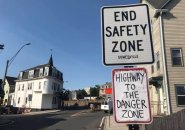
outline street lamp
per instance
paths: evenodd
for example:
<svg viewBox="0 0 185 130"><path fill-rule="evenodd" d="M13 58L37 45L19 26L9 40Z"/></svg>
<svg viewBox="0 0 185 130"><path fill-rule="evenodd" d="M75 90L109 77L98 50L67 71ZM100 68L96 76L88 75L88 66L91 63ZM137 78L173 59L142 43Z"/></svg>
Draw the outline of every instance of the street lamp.
<svg viewBox="0 0 185 130"><path fill-rule="evenodd" d="M4 49L4 45L2 44L0 44L0 49Z"/></svg>
<svg viewBox="0 0 185 130"><path fill-rule="evenodd" d="M18 54L25 46L30 45L32 44L30 43L26 43L28 44L24 44L14 55L10 60L7 60L5 71L4 78L3 77L2 88L4 92L4 89L5 81L8 69L8 68Z"/></svg>

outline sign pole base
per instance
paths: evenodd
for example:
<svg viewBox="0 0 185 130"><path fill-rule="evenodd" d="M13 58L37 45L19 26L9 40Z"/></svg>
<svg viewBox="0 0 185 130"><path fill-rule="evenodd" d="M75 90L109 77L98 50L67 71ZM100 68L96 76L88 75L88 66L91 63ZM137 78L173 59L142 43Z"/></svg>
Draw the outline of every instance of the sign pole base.
<svg viewBox="0 0 185 130"><path fill-rule="evenodd" d="M139 130L139 125L137 124L130 124L129 126L129 130Z"/></svg>

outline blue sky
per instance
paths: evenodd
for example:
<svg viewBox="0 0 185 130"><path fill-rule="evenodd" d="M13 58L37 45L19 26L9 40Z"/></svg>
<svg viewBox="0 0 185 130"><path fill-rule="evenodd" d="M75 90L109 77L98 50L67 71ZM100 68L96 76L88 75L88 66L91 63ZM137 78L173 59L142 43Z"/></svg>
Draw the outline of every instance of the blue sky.
<svg viewBox="0 0 185 130"><path fill-rule="evenodd" d="M64 88L72 90L93 86L97 84L103 84L108 81L111 81L111 73L113 68L120 68L120 66L108 67L104 66L102 62L102 52L101 29L101 15L100 11L102 6L136 4L140 1L136 0L15 0L0 0L0 44L5 44L5 49L0 51L0 78L3 78L6 64L6 60L11 58L19 49L24 44L29 42L31 45L26 47L20 52L12 63L8 70L8 75L11 76L17 77L20 71L36 66L40 64L44 64L48 62L51 53L50 49L52 49L53 61L56 68L63 72L64 78Z"/></svg>

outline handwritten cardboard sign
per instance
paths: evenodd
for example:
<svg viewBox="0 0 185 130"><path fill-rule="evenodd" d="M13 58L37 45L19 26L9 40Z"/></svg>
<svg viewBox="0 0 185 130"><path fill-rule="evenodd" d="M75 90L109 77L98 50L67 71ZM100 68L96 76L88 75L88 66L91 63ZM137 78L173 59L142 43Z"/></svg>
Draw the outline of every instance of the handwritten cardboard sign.
<svg viewBox="0 0 185 130"><path fill-rule="evenodd" d="M126 69L114 69L112 73L113 75L113 88L114 104L114 108L115 118L116 122L120 123L137 124L147 124L152 122L150 107L149 95L148 90L148 80L147 76L146 69L142 68L130 68Z"/></svg>

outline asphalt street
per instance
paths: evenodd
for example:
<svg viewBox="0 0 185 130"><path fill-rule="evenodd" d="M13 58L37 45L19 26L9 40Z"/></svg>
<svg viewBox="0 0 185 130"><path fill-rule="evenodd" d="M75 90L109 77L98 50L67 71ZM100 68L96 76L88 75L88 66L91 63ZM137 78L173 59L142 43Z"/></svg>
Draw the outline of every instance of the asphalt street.
<svg viewBox="0 0 185 130"><path fill-rule="evenodd" d="M12 123L8 125L4 126L0 126L0 130L98 130L99 126L101 122L102 117L106 115L101 111L80 110L69 110L67 111L63 111L51 113L47 113L34 115L8 115L8 118L12 120Z"/></svg>

